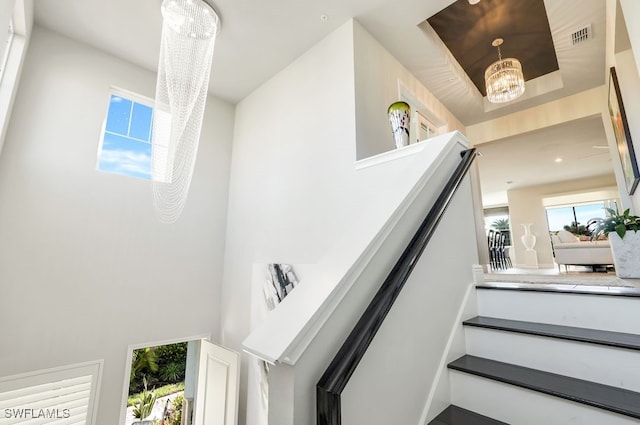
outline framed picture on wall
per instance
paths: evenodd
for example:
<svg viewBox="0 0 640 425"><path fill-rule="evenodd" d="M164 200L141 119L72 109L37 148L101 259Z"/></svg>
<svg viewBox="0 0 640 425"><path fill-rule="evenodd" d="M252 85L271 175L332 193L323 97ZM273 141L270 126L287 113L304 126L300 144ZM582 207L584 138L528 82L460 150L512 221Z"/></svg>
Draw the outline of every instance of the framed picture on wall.
<svg viewBox="0 0 640 425"><path fill-rule="evenodd" d="M609 110L615 135L616 143L628 192L631 196L635 191L637 186L640 181L640 174L625 112L622 100L620 88L614 67L610 67L610 75L608 101Z"/></svg>

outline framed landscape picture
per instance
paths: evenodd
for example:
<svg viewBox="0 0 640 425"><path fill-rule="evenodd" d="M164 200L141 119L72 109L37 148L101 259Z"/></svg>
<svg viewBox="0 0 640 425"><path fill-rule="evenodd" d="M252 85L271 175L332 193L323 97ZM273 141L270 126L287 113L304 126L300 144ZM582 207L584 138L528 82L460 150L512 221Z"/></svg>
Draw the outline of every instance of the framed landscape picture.
<svg viewBox="0 0 640 425"><path fill-rule="evenodd" d="M610 75L608 101L609 110L615 135L617 147L628 192L631 196L635 191L637 186L640 181L640 175L627 120L622 100L620 88L614 67L610 67Z"/></svg>

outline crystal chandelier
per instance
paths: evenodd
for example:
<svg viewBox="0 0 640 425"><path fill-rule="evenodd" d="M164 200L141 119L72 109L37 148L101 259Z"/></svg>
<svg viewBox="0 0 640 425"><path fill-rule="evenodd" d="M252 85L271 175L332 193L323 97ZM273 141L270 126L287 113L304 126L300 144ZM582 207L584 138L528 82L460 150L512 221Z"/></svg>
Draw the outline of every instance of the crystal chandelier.
<svg viewBox="0 0 640 425"><path fill-rule="evenodd" d="M204 0L164 0L161 7L163 20L153 125L152 158L152 170L154 201L158 218L164 222L175 222L179 217L184 207L190 184L196 157L206 100L214 46L220 22L214 10Z"/></svg>
<svg viewBox="0 0 640 425"><path fill-rule="evenodd" d="M504 39L498 38L492 42L492 46L497 47L499 60L491 64L485 71L485 79L487 98L491 103L504 103L516 99L524 93L525 89L525 84L521 64L517 59L513 58L502 59L501 54L500 47Z"/></svg>

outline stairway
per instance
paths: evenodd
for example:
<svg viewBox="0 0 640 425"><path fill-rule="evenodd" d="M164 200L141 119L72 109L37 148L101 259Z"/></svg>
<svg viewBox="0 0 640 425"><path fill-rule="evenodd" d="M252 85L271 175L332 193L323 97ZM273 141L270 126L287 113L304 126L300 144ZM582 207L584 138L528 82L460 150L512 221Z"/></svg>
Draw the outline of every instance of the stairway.
<svg viewBox="0 0 640 425"><path fill-rule="evenodd" d="M640 314L640 290L633 288L617 288L586 286L488 283L476 287L479 316L463 321L467 354L448 364L452 405L431 421L430 425L481 425L488 424L541 425L609 425L640 424Z"/></svg>

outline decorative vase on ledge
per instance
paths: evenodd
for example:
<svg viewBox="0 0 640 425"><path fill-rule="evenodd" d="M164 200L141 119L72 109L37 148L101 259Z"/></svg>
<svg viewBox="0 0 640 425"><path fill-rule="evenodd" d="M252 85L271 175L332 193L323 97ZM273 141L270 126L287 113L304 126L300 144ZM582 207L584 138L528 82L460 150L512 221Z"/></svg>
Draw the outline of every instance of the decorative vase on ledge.
<svg viewBox="0 0 640 425"><path fill-rule="evenodd" d="M527 251L533 251L536 241L536 237L531 233L531 229L532 223L528 223L526 224L522 224L522 225L524 229L525 233L521 238L521 240L523 244Z"/></svg>
<svg viewBox="0 0 640 425"><path fill-rule="evenodd" d="M400 148L408 145L409 143L410 114L411 110L409 105L406 102L400 101L390 105L388 109L388 117L390 122L396 148Z"/></svg>

